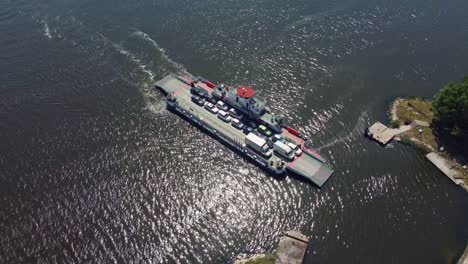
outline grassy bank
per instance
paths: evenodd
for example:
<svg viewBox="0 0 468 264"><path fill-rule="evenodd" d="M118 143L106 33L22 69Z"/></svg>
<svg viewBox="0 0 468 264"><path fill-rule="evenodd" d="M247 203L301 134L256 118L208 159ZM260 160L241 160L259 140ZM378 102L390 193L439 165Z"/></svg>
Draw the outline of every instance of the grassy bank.
<svg viewBox="0 0 468 264"><path fill-rule="evenodd" d="M434 117L434 113L432 111L432 102L427 100L423 100L418 98L410 98L406 99L401 99L397 107L397 115L399 120L404 123L408 123L414 120L420 120L430 122L431 124Z"/></svg>
<svg viewBox="0 0 468 264"><path fill-rule="evenodd" d="M438 152L438 151L443 145L442 140L437 136L438 134L434 126L434 114L431 101L418 98L397 99L392 106L392 123L409 124L416 120L427 122L429 126L428 127L422 126L417 126L406 132L399 135L402 140L407 142L411 141L429 152L434 151ZM468 170L462 168L462 164L455 161L457 165L453 168L459 173L464 176L464 181L468 186ZM457 153L451 153L448 151L443 151L438 154L449 160L453 160Z"/></svg>
<svg viewBox="0 0 468 264"><path fill-rule="evenodd" d="M275 256L272 254L268 254L262 257L249 260L246 262L244 263L247 264L274 264L275 262Z"/></svg>
<svg viewBox="0 0 468 264"><path fill-rule="evenodd" d="M436 151L439 147L436 138L435 134L432 129L431 125L434 117L434 113L432 111L432 102L427 100L423 100L418 98L409 98L407 99L400 99L398 104L396 107L396 117L399 122L403 124L409 124L415 120L419 120L424 121L429 123L429 127L420 127L412 129L411 130L400 135L403 138L415 138L429 146L423 146L429 151Z"/></svg>

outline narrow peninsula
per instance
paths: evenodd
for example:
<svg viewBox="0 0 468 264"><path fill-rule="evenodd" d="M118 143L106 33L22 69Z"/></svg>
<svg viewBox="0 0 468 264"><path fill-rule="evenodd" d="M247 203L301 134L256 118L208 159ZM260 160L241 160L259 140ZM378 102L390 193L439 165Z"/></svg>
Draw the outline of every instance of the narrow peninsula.
<svg viewBox="0 0 468 264"><path fill-rule="evenodd" d="M398 98L391 103L390 112L391 117L390 128L378 122L367 129L366 134L383 145L385 145L393 139L405 144L415 145L425 151L427 159L431 162L455 183L468 191L468 166L468 75L460 82L447 84L436 94L432 100L417 98L418 97Z"/></svg>

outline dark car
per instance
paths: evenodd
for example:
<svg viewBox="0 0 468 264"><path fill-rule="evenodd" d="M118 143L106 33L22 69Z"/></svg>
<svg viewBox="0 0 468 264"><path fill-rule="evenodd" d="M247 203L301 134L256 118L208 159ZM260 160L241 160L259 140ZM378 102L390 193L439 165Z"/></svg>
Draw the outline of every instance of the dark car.
<svg viewBox="0 0 468 264"><path fill-rule="evenodd" d="M205 100L196 95L192 95L191 98L191 100L195 103L200 106L203 106L205 102L203 101Z"/></svg>
<svg viewBox="0 0 468 264"><path fill-rule="evenodd" d="M208 92L202 88L197 86L195 87L191 87L191 89L190 90L192 94L199 96L202 98L203 98L208 95Z"/></svg>
<svg viewBox="0 0 468 264"><path fill-rule="evenodd" d="M214 98L212 94L207 93L206 97L205 95L205 100L208 102L215 104L216 104L218 100L215 98Z"/></svg>
<svg viewBox="0 0 468 264"><path fill-rule="evenodd" d="M267 138L266 143L270 148L273 148L274 144L274 142L272 140L268 139Z"/></svg>
<svg viewBox="0 0 468 264"><path fill-rule="evenodd" d="M256 122L251 120L247 120L247 121L243 123L247 123L245 124L248 125L248 126L253 128L255 129L260 125Z"/></svg>
<svg viewBox="0 0 468 264"><path fill-rule="evenodd" d="M193 94L198 95L199 92L201 88L195 86L190 88L190 92Z"/></svg>
<svg viewBox="0 0 468 264"><path fill-rule="evenodd" d="M252 127L248 126L244 126L243 132L244 134L248 134L255 131Z"/></svg>

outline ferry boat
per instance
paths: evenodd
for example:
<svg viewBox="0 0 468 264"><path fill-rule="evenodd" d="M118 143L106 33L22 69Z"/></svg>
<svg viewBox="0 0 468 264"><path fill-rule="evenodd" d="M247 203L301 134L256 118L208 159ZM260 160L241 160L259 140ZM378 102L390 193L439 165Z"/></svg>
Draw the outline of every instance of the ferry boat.
<svg viewBox="0 0 468 264"><path fill-rule="evenodd" d="M309 138L298 130L285 124L283 116L271 113L263 100L259 97L254 89L245 85L238 85L230 86L223 84L216 84L201 77L196 77L187 73L182 74L170 74L157 82L155 86L166 95L167 108L208 132L215 138L240 154L245 156L261 167L275 174L293 173L305 178L320 187L324 184L333 173L333 170L325 158L312 149Z"/></svg>

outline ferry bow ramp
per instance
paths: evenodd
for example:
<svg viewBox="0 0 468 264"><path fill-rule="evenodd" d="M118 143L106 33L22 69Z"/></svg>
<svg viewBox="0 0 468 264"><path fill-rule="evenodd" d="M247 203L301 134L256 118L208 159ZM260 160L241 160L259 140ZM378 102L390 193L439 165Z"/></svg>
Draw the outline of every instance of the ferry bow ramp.
<svg viewBox="0 0 468 264"><path fill-rule="evenodd" d="M311 148L309 138L293 128L285 124L282 116L271 113L262 99L256 95L255 89L244 85L229 86L224 84L215 84L201 77L196 77L187 73L182 75L171 74L158 81L155 86L166 95L167 108L197 126L208 132L211 136L273 174L278 175L288 172L298 175L321 187L334 172L327 160Z"/></svg>

